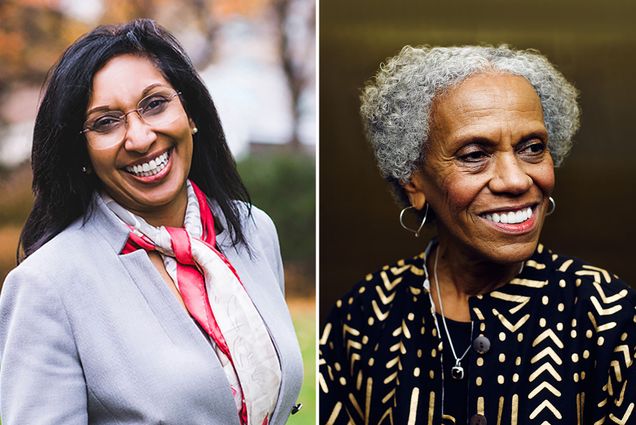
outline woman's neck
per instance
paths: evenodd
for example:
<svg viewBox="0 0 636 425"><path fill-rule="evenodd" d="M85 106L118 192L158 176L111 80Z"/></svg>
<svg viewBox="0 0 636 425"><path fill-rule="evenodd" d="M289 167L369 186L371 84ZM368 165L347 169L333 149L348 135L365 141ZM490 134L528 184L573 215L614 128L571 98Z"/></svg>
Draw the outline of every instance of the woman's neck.
<svg viewBox="0 0 636 425"><path fill-rule="evenodd" d="M164 209L149 211L145 211L141 213L135 213L144 219L148 223L156 227L166 226L169 227L183 227L185 218L185 205L181 208Z"/></svg>
<svg viewBox="0 0 636 425"><path fill-rule="evenodd" d="M184 186L184 190L168 203L164 205L148 207L140 207L134 208L124 202L120 201L113 196L118 203L132 213L142 218L151 225L157 227L165 226L174 227L183 227L184 223L188 200L187 196L187 191Z"/></svg>
<svg viewBox="0 0 636 425"><path fill-rule="evenodd" d="M507 264L499 264L490 262L486 260L470 258L459 253L446 249L442 245L438 245L434 250L439 251L438 266L437 273L442 283L441 288L447 287L451 288L459 294L463 294L467 296L480 295L491 291L507 283L519 273L523 262L518 262Z"/></svg>
<svg viewBox="0 0 636 425"><path fill-rule="evenodd" d="M505 284L518 275L524 262L519 262L508 264L500 264L491 262L462 251L440 241L427 258L427 267L429 271L429 280L433 281L432 293L436 311L441 312L436 285L439 285L445 316L450 319L461 321L470 321L469 297L487 293Z"/></svg>

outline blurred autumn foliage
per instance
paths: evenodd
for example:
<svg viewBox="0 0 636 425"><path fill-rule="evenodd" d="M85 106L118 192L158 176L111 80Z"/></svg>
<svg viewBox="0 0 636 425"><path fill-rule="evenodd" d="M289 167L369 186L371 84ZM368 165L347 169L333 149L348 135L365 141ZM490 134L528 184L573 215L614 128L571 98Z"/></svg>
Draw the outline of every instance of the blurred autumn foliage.
<svg viewBox="0 0 636 425"><path fill-rule="evenodd" d="M306 64L313 61L315 6L311 0L109 0L86 2L93 5L92 9L79 9L73 12L84 0L5 0L0 3L0 84L0 99L15 85L34 84L40 86L49 68L55 63L64 49L80 36L99 24L120 23L139 17L146 17L154 19L178 35L183 28L197 33L199 42L196 51L190 52L197 67L201 69L212 60L215 33L222 23L238 15L248 19L267 14L277 23L280 61L288 82L295 110L302 88L312 83L314 67L307 69ZM294 34L290 33L299 29L292 15L303 16L296 11L296 4L311 4L311 10L302 23L306 32L311 34L301 46L294 45ZM290 143L297 142L295 133Z"/></svg>
<svg viewBox="0 0 636 425"><path fill-rule="evenodd" d="M0 197L0 282L3 282L7 274L16 264L16 251L19 235L23 222L31 208L33 197L31 191L31 171L28 165L24 164L13 172L4 176L0 176Z"/></svg>
<svg viewBox="0 0 636 425"><path fill-rule="evenodd" d="M179 16L181 22L191 22L210 35L208 28L212 21L219 22L226 17L236 14L248 16L260 13L270 4L272 0L186 0L177 2L170 0L109 0L103 3L103 12L96 22L85 22L65 13L63 2L58 0L7 0L0 3L0 92L0 97L11 82L40 84L47 71L56 60L64 49L80 36L98 24L102 24L128 21L137 17L147 17L159 20L173 16Z"/></svg>
<svg viewBox="0 0 636 425"><path fill-rule="evenodd" d="M43 7L37 1L21 2L8 1L0 4L0 64L0 97L8 89L11 83L26 83L41 84L42 80L50 66L56 61L63 49L88 29L86 25L68 18L57 10L47 7Z"/></svg>

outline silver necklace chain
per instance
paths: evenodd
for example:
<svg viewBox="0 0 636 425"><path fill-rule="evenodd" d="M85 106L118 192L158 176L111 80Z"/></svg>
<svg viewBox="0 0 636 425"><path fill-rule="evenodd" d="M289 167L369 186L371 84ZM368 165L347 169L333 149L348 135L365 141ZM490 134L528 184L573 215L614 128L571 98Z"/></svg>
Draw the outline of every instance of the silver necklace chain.
<svg viewBox="0 0 636 425"><path fill-rule="evenodd" d="M471 346L470 343L462 355L462 356L458 358L450 334L445 317L439 282L438 275L437 275L439 251L439 247L438 245L435 255L433 275L434 275L436 289L444 328L453 356L455 359L455 365L453 368L453 378L458 379L462 379L464 375L463 366L462 368L461 362L470 350ZM473 334L474 322L475 321L471 320L471 339Z"/></svg>

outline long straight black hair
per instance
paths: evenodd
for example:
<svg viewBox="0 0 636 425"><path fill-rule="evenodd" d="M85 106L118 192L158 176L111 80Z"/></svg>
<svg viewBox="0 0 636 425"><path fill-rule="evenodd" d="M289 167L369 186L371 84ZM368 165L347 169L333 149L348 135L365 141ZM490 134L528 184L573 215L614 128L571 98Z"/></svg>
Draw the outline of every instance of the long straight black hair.
<svg viewBox="0 0 636 425"><path fill-rule="evenodd" d="M83 216L85 220L90 216L93 194L102 184L95 175L82 173L82 167L90 164L84 136L80 134L84 121L94 75L113 57L124 54L134 54L148 57L177 91L181 91L181 98L188 116L195 122L199 131L196 135L189 178L195 182L208 197L215 200L225 216L233 244L247 244L241 225L239 199L247 204L247 214L251 214L251 201L237 171L235 162L228 148L216 109L208 91L183 48L173 35L152 20L139 18L126 24L100 26L79 39L66 50L58 62L49 72L42 101L37 115L34 132L32 154L34 204L21 233L17 256L19 262L34 252L78 218Z"/></svg>

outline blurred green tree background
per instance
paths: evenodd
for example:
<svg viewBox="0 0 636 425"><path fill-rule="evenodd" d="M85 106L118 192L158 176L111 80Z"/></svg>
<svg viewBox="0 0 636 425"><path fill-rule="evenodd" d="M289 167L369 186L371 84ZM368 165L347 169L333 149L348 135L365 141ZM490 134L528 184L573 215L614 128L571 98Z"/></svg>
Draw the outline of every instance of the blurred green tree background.
<svg viewBox="0 0 636 425"><path fill-rule="evenodd" d="M293 293L308 295L313 291L313 286L307 281L313 279L315 272L315 162L312 156L288 152L283 153L249 156L238 163L239 170L250 193L253 204L266 211L276 224L281 244L282 255L288 264L286 273L295 275L291 283L298 286L287 288Z"/></svg>

